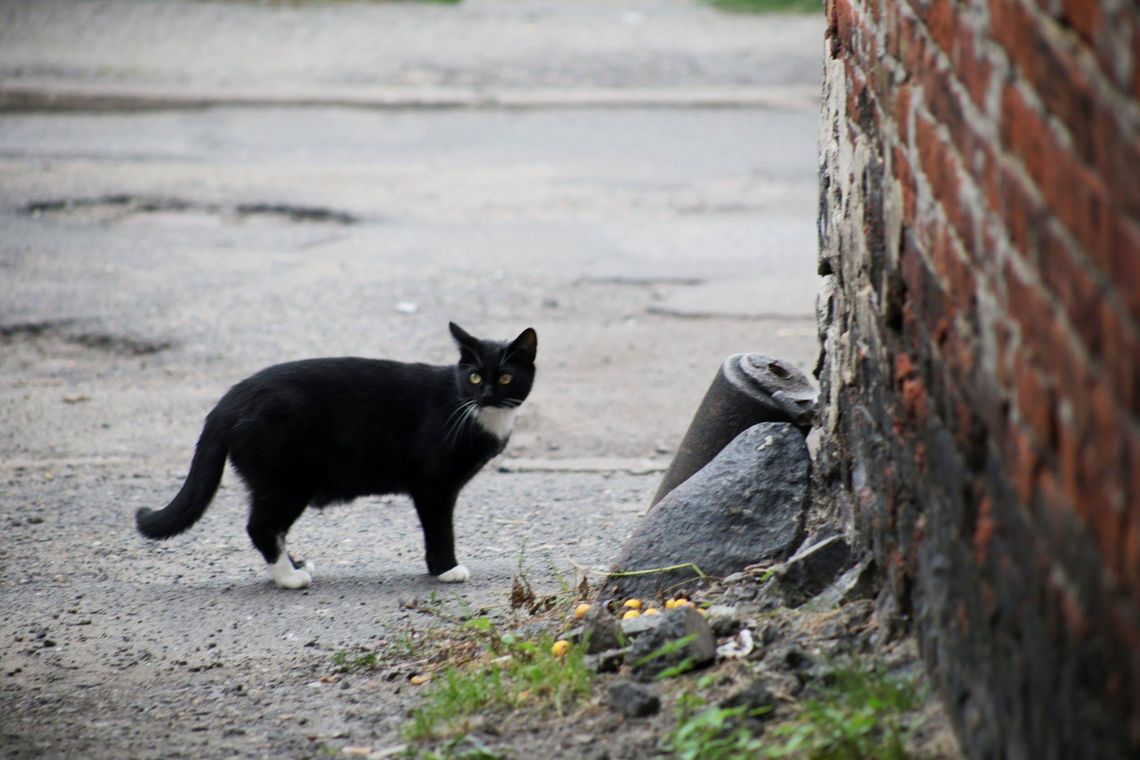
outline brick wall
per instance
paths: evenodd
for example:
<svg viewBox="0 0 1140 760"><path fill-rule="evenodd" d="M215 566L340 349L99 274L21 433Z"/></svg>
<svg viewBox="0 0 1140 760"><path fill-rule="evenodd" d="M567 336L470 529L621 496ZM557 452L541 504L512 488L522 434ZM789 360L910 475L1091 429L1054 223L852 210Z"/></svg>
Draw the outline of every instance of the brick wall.
<svg viewBox="0 0 1140 760"><path fill-rule="evenodd" d="M826 285L819 304L823 349L818 370L825 404L819 472L839 512L873 553L902 614L918 635L926 663L972 757L1140 758L1140 11L1132 0L827 0L825 99L821 136L820 271Z"/></svg>

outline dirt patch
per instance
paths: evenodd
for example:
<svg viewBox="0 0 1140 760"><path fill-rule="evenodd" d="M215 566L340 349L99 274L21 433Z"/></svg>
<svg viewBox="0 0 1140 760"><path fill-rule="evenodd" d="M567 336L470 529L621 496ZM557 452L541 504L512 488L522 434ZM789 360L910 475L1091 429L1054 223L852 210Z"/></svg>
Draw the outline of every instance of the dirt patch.
<svg viewBox="0 0 1140 760"><path fill-rule="evenodd" d="M469 757L492 758L577 757L610 760L680 756L731 758L818 756L811 751L833 741L849 743L827 757L871 758L897 741L895 757L937 760L962 757L945 713L930 693L913 639L893 637L879 627L876 602L861 598L822 612L772 606L755 577L697 594L697 601L726 643L746 630L756 643L744 656L722 657L711 667L641 681L628 660L621 668L589 674L590 686L575 702L562 701L566 692L557 675L533 681L553 640L575 624L571 591L536 608L529 594L518 600L518 579L507 610L453 613L433 600L408 599L407 605L441 625L427 629L410 628L398 643L379 648L338 652L321 680L348 689L375 688L374 682L401 683L414 700L397 738L388 737L372 746L327 744L325 750L369 757ZM431 705L461 705L480 689L505 685L501 695L469 714L435 711L433 735L425 739L419 726ZM652 696L654 707L635 716L624 712L616 695L632 690ZM527 659L525 684L507 663L514 657ZM583 667L569 655L558 673ZM519 641L537 642L536 650L519 650Z"/></svg>

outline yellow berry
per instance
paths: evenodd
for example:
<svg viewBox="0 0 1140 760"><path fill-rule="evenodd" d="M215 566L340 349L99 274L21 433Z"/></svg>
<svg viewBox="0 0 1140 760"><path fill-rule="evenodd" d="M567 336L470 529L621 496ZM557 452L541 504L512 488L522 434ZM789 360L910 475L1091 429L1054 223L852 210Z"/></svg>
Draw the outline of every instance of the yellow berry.
<svg viewBox="0 0 1140 760"><path fill-rule="evenodd" d="M644 610L643 615L657 615L659 611L657 608L651 607Z"/></svg>
<svg viewBox="0 0 1140 760"><path fill-rule="evenodd" d="M431 674L419 674L413 676L408 680L414 685L422 685L428 683L431 679Z"/></svg>
<svg viewBox="0 0 1140 760"><path fill-rule="evenodd" d="M591 605L587 603L581 603L576 606L574 613L574 617L577 619L581 619L588 613L591 608Z"/></svg>
<svg viewBox="0 0 1140 760"><path fill-rule="evenodd" d="M640 610L642 606L642 602L637 599L629 599L624 602L623 607L633 610Z"/></svg>
<svg viewBox="0 0 1140 760"><path fill-rule="evenodd" d="M626 620L633 619L640 617L640 612L634 609L630 609L625 612L622 616L622 620Z"/></svg>
<svg viewBox="0 0 1140 760"><path fill-rule="evenodd" d="M553 656L560 657L566 654L571 646L567 640L558 640L553 645L551 651Z"/></svg>

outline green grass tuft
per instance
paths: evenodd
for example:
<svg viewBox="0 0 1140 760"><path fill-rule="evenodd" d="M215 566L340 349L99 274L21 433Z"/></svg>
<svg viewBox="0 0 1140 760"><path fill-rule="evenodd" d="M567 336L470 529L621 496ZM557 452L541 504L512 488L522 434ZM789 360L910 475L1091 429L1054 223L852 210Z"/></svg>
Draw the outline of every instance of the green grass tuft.
<svg viewBox="0 0 1140 760"><path fill-rule="evenodd" d="M332 658L335 666L335 672L342 673L352 673L365 670L375 670L380 664L379 656L376 652L362 649L354 653L344 650L339 650L334 653Z"/></svg>
<svg viewBox="0 0 1140 760"><path fill-rule="evenodd" d="M892 676L877 668L843 667L827 676L827 684L817 689L815 697L804 700L796 717L766 729L762 737L755 734L746 719L762 716L771 708L758 709L709 707L697 692L680 695L675 710L675 726L661 741L661 749L682 760L782 760L789 758L812 760L904 760L909 757L904 745L914 727L907 724L907 714L920 708L923 698L911 680ZM698 690L706 686L699 681Z"/></svg>
<svg viewBox="0 0 1140 760"><path fill-rule="evenodd" d="M771 735L780 740L769 744L763 756L777 760L784 758L825 758L829 760L903 760L909 757L905 744L915 726L909 725L906 715L918 709L926 699L912 679L889 674L881 667L846 666L833 671L815 696L804 701L798 718L771 729Z"/></svg>
<svg viewBox="0 0 1140 760"><path fill-rule="evenodd" d="M754 14L771 13L822 13L824 9L824 0L706 0L713 6L729 12Z"/></svg>
<svg viewBox="0 0 1140 760"><path fill-rule="evenodd" d="M550 637L537 642L517 641L508 634L500 636L490 630L492 652L499 653L497 657L443 670L427 689L425 704L413 710L404 734L409 741L422 741L447 737L461 730L466 718L485 711L518 709L555 712L563 716L582 696L590 692L594 673L585 663L585 654L581 647L572 646L565 655L556 658L551 652L553 641Z"/></svg>

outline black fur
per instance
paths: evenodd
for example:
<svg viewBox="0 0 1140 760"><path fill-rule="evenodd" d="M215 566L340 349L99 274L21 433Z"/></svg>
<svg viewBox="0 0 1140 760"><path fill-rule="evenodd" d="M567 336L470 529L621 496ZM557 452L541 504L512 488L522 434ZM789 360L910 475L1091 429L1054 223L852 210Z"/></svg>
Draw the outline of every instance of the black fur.
<svg viewBox="0 0 1140 760"><path fill-rule="evenodd" d="M185 531L201 517L217 490L227 457L248 487L250 499L248 534L267 562L276 563L285 534L307 506L321 507L365 495L401 493L411 495L425 535L427 569L435 576L456 566L452 520L456 499L463 486L507 444L478 424L473 415L487 407L518 407L529 394L535 375L536 334L530 327L510 343L478 340L451 322L450 329L462 353L458 365L441 366L359 358L325 358L292 362L268 367L231 388L208 415L187 478L172 502L159 512L142 507L136 515L138 529L146 538L165 539ZM504 374L512 375L508 385L498 381Z"/></svg>

